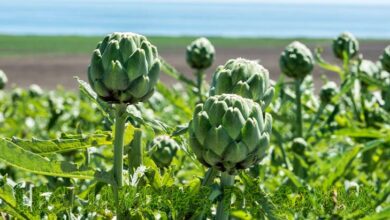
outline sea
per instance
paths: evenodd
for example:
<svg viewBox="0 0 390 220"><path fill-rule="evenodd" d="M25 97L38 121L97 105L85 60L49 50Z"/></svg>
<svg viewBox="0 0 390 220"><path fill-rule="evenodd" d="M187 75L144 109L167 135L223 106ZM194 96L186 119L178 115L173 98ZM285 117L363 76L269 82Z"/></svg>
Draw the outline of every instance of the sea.
<svg viewBox="0 0 390 220"><path fill-rule="evenodd" d="M165 1L85 0L0 0L0 34L27 35L101 35L116 31L126 31L135 32L147 35L176 36L214 36L237 37L274 37L278 38L295 37L322 38L334 37L343 31L350 31L360 38L367 38L390 39L390 4L352 4L300 3L270 3L242 2L238 1L230 2Z"/></svg>

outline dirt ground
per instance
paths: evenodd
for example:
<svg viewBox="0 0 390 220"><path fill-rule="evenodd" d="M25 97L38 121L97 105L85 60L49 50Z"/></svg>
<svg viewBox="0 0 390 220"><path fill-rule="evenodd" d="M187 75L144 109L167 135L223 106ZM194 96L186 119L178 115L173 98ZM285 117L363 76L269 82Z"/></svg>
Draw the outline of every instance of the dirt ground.
<svg viewBox="0 0 390 220"><path fill-rule="evenodd" d="M77 83L72 76L78 76L83 79L86 79L86 71L89 61L89 55L35 55L33 56L11 57L0 57L0 67L7 75L9 79L10 85L15 85L23 87L27 87L31 84L37 84L46 89L52 89L60 85L68 89L77 89ZM224 64L228 59L240 57L260 60L261 64L269 70L271 78L277 79L280 73L278 62L279 56L284 47L259 46L255 48L216 48L216 58L215 63L208 71L209 77L218 65ZM190 76L192 71L188 67L185 62L185 53L184 49L168 49L160 50L160 55L179 70L186 73ZM390 42L382 41L376 42L368 42L361 45L361 51L364 55L364 58L376 61L384 48ZM314 72L314 76L317 86L320 82L319 78L321 74L327 74L330 79L337 80L337 76L334 74L326 73L320 69L316 68ZM333 58L330 48L325 48L323 57L330 62L339 62ZM163 74L161 76L162 81L171 84L175 80ZM314 45L309 45L310 49L314 49Z"/></svg>

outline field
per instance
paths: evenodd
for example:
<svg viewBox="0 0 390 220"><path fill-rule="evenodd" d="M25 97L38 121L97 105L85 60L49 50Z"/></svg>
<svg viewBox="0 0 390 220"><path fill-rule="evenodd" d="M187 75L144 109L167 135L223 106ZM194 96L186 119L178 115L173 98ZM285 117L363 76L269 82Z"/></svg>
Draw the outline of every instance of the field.
<svg viewBox="0 0 390 220"><path fill-rule="evenodd" d="M6 75L0 74L0 197L0 218L9 219L277 219L390 219L390 48L387 40L357 40L350 34L339 36L334 43L332 39L291 39L219 38L198 39L192 37L142 37L131 35L112 35L96 47L102 37L56 36L0 36L0 67ZM289 44L296 40L302 42Z"/></svg>

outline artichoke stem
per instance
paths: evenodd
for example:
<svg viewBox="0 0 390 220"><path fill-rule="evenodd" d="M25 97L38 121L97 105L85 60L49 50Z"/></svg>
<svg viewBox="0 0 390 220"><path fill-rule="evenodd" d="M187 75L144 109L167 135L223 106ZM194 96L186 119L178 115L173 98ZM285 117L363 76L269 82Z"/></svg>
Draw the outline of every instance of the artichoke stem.
<svg viewBox="0 0 390 220"><path fill-rule="evenodd" d="M132 175L133 175L135 171L142 163L142 140L141 142L142 135L142 131L138 129L136 129L134 133L134 137L130 145L129 152L128 151L129 167L129 174Z"/></svg>
<svg viewBox="0 0 390 220"><path fill-rule="evenodd" d="M216 219L219 220L228 220L229 218L229 212L230 200L230 196L228 199L226 196L224 190L226 186L233 186L234 184L234 175L230 175L230 174L226 172L222 172L221 175L221 180L220 185L222 192L222 197L218 204L217 208ZM224 202L226 199L228 206L229 207L226 207Z"/></svg>
<svg viewBox="0 0 390 220"><path fill-rule="evenodd" d="M127 104L116 104L115 109L116 107L115 118L115 126L114 149L114 165L113 169L114 179L117 184L113 187L115 202L117 209L117 219L124 219L120 211L119 202L119 190L123 185L123 148L124 138L125 124L128 116L126 110Z"/></svg>
<svg viewBox="0 0 390 220"><path fill-rule="evenodd" d="M309 128L306 136L309 136L314 126L317 122L318 120L321 116L323 112L324 111L327 104L323 102L322 101L317 112L314 119L312 121Z"/></svg>
<svg viewBox="0 0 390 220"><path fill-rule="evenodd" d="M203 70L199 69L199 71L198 69L196 73L197 81L197 89L199 100L199 102L203 102L203 93L202 95L203 86L205 75Z"/></svg>
<svg viewBox="0 0 390 220"><path fill-rule="evenodd" d="M302 123L302 110L301 95L301 91L300 89L301 83L303 79L298 78L298 79L295 80L295 84L296 102L296 109L297 131L297 137L303 137L303 133L302 128L303 127Z"/></svg>
<svg viewBox="0 0 390 220"><path fill-rule="evenodd" d="M208 186L212 184L214 180L218 173L218 169L217 171L216 169L212 167L210 168L209 168L205 174L205 176L202 182L202 186Z"/></svg>

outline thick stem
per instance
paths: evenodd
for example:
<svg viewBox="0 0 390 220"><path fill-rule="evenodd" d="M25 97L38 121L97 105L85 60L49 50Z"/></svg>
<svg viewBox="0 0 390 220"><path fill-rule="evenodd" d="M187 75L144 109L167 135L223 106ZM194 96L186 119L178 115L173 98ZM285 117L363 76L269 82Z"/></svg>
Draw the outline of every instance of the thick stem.
<svg viewBox="0 0 390 220"><path fill-rule="evenodd" d="M120 211L119 200L119 188L123 186L123 147L124 137L125 125L127 117L126 106L125 104L116 104L115 120L115 126L114 149L114 159L113 176L116 183L113 187L115 202L117 209L117 219L124 219Z"/></svg>
<svg viewBox="0 0 390 220"><path fill-rule="evenodd" d="M355 119L360 121L359 113L354 97L351 91L350 91L346 94L350 97L353 109Z"/></svg>
<svg viewBox="0 0 390 220"><path fill-rule="evenodd" d="M222 172L221 176L221 180L220 184L222 192L223 192L222 197L218 204L217 208L216 219L219 220L228 220L229 218L229 207L226 207L224 201L225 200L230 200L230 196L228 199L226 196L224 192L225 187L228 186L232 186L234 183L234 175L231 175L226 172ZM230 203L231 202L227 203L230 204Z"/></svg>
<svg viewBox="0 0 390 220"><path fill-rule="evenodd" d="M212 184L214 180L218 173L218 171L214 168L210 167L212 168L209 168L205 174L205 176L202 182L202 186L207 186Z"/></svg>
<svg viewBox="0 0 390 220"><path fill-rule="evenodd" d="M203 102L203 96L202 92L204 79L204 74L203 70L197 70L196 74L197 80L197 86L199 101L202 102Z"/></svg>
<svg viewBox="0 0 390 220"><path fill-rule="evenodd" d="M297 137L303 137L303 133L302 126L303 128L302 121L302 109L301 96L301 92L300 88L302 80L303 79L296 79L295 82L296 103L296 113L297 133Z"/></svg>
<svg viewBox="0 0 390 220"><path fill-rule="evenodd" d="M311 132L314 126L317 122L319 118L320 118L322 114L325 109L326 105L325 103L321 102L321 103L317 112L314 119L312 121L309 128L306 136L310 135Z"/></svg>
<svg viewBox="0 0 390 220"><path fill-rule="evenodd" d="M134 136L129 148L128 157L129 161L129 171L130 175L133 175L135 171L142 163L142 140L141 142L142 136L142 132L140 129L136 129L134 133Z"/></svg>

